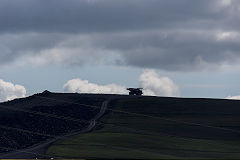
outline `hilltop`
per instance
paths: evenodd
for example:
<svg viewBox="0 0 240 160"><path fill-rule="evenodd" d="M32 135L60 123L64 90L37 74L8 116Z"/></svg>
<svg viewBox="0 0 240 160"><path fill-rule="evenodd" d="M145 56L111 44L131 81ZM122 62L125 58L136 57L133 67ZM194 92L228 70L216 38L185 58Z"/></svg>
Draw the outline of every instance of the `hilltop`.
<svg viewBox="0 0 240 160"><path fill-rule="evenodd" d="M59 136L83 130L89 126L93 126L90 130L59 139L47 145L41 153L50 157L79 158L111 158L120 159L124 158L139 159L157 159L166 158L174 159L197 158L224 158L228 159L240 157L240 101L220 99L185 98L135 96L112 95L96 94L58 93L44 92L32 96L3 103L0 105L21 109L22 111L11 110L4 108L0 108L0 115L1 125L28 130L34 132ZM43 142L48 141L51 137L7 129L3 129L1 135L3 135L0 143L0 147L8 145L9 148L22 149ZM45 113L58 116L56 117L37 115L38 112ZM35 111L31 113L23 112L23 110L28 110ZM0 150L5 153L8 150ZM79 121L83 119L84 123ZM92 121L95 116L96 120Z"/></svg>

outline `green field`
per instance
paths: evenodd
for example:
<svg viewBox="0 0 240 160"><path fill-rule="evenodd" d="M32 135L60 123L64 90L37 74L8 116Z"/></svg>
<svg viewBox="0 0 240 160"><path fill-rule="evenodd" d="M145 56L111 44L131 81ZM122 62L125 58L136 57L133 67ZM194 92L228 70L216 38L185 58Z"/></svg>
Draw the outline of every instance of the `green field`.
<svg viewBox="0 0 240 160"><path fill-rule="evenodd" d="M128 112L150 115L156 117L143 116L139 115L113 112L107 112L105 116L100 120L105 125L99 125L95 131L71 137L57 142L48 148L47 153L52 156L60 156L68 158L85 158L134 159L240 159L240 134L229 130L239 131L240 121L240 105L239 101L218 100L210 99L188 99L168 98L146 97L137 97L135 98L121 98L113 101L109 104L109 108L116 110L122 110ZM230 130L219 129L207 126L213 126L226 128ZM196 123L201 125L192 125L188 123Z"/></svg>

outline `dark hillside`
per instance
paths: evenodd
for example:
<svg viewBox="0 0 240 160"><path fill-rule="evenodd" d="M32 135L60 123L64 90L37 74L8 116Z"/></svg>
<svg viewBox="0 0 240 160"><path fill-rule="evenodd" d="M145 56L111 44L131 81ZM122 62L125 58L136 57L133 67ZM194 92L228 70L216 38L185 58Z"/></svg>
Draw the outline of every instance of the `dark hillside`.
<svg viewBox="0 0 240 160"><path fill-rule="evenodd" d="M233 100L211 99L175 98L156 97L120 96L110 102L108 108L116 111L108 111L100 121L105 124L104 127L96 131L72 137L66 140L58 141L48 149L47 153L52 156L61 156L69 158L100 158L129 159L211 159L240 159L240 101ZM115 110L124 111L119 113Z"/></svg>
<svg viewBox="0 0 240 160"><path fill-rule="evenodd" d="M26 98L18 99L0 104L0 147L19 149L27 147L40 142L44 141L50 137L48 137L40 134L54 135L55 136L62 135L73 132L73 131L80 130L84 127L88 126L89 122L88 121L98 113L101 105L105 98L104 96L99 95L99 96L79 94L74 94L52 93L45 91L45 92L31 96ZM85 104L90 105L99 106L99 108L92 108L84 106L78 104ZM39 135L32 133L27 133L19 130L20 129L27 130L31 132L39 133ZM4 149L0 149L0 152L4 152L9 151ZM57 116L57 118L52 116L52 115ZM78 120L84 120L82 121L76 121ZM16 127L18 130L15 130Z"/></svg>
<svg viewBox="0 0 240 160"><path fill-rule="evenodd" d="M142 114L158 117L161 118L156 118L140 116L136 117L144 120L145 124L149 121L150 124L144 127L145 130L151 130L151 125L153 125L154 131L160 131L169 134L176 135L193 138L216 139L222 140L233 139L240 139L240 101L234 100L212 99L170 98L143 97L136 99L124 99L112 101L111 105L113 109ZM126 119L132 119L132 115L117 113ZM138 122L132 120L127 122L132 124L132 126L136 126ZM231 131L229 130L234 130L239 131L239 133ZM156 126L160 126L157 130Z"/></svg>

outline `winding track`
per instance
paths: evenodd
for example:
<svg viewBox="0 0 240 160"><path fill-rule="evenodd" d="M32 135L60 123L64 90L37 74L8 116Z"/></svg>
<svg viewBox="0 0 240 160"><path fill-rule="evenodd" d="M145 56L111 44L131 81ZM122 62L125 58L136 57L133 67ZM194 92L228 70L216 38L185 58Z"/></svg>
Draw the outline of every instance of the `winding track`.
<svg viewBox="0 0 240 160"><path fill-rule="evenodd" d="M66 135L55 137L57 138L50 139L46 141L35 145L28 148L15 151L7 153L7 154L0 155L0 158L7 159L12 159L21 158L21 159L25 158L29 159L38 158L50 158L46 156L44 156L45 152L49 145L61 139L68 138L68 137L83 133L89 132L95 127L96 123L97 120L103 116L107 108L110 98L109 98L102 103L101 108L98 114L92 119L90 121L89 125L85 128L79 131L70 133Z"/></svg>

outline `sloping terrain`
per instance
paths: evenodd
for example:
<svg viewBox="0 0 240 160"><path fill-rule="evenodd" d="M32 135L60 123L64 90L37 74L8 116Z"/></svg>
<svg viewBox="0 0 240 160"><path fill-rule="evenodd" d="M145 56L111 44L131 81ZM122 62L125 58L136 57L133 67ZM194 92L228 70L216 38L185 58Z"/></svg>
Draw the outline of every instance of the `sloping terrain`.
<svg viewBox="0 0 240 160"><path fill-rule="evenodd" d="M53 156L57 156L69 158L103 158L126 159L207 159L211 158L218 159L240 159L240 101L232 100L210 99L171 98L155 97L116 96L108 106L108 111L98 124L100 128L92 132L74 136L67 139L58 141L48 148L47 154Z"/></svg>
<svg viewBox="0 0 240 160"><path fill-rule="evenodd" d="M102 97L101 95L97 96L85 94L73 94L53 93L46 91L45 92L38 94L25 98L15 100L3 103L0 103L0 152L2 153L30 147L53 138L53 137L65 135L73 132L80 131L90 125L90 120L99 113L100 107L105 99L104 94ZM96 106L95 108L87 107L85 105L92 105Z"/></svg>

